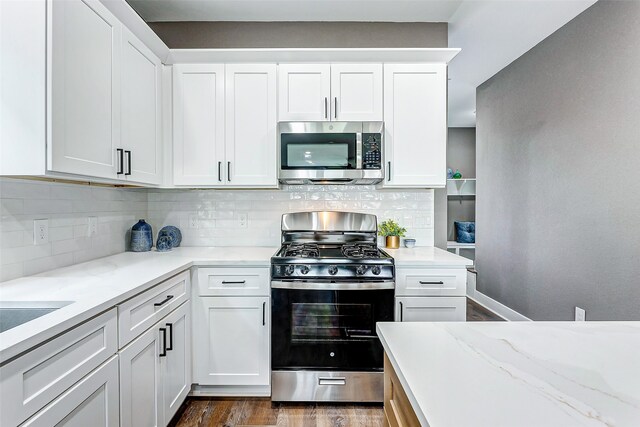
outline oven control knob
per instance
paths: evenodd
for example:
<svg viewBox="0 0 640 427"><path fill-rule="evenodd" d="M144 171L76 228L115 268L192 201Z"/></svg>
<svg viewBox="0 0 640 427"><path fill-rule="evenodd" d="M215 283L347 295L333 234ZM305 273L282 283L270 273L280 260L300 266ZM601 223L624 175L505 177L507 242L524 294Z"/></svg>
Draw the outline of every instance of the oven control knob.
<svg viewBox="0 0 640 427"><path fill-rule="evenodd" d="M300 266L300 272L304 275L308 274L310 270L309 266L305 265L301 265L303 266Z"/></svg>
<svg viewBox="0 0 640 427"><path fill-rule="evenodd" d="M367 269L366 266L362 265L356 267L356 275L360 276L365 274Z"/></svg>
<svg viewBox="0 0 640 427"><path fill-rule="evenodd" d="M336 275L338 272L338 267L334 265L332 265L328 267L328 273L331 275Z"/></svg>
<svg viewBox="0 0 640 427"><path fill-rule="evenodd" d="M296 268L292 265L287 265L285 268L285 275L292 275L294 272L294 268Z"/></svg>
<svg viewBox="0 0 640 427"><path fill-rule="evenodd" d="M374 275L379 275L381 272L381 268L378 266L373 266L371 270Z"/></svg>

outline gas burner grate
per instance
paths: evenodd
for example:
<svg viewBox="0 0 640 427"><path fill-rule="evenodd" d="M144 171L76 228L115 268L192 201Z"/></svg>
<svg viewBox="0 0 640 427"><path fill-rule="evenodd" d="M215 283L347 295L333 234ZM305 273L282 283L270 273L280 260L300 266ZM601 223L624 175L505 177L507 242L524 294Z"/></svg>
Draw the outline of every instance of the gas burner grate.
<svg viewBox="0 0 640 427"><path fill-rule="evenodd" d="M302 244L292 244L287 247L284 254L285 257L291 257L314 258L319 258L319 249L316 244L308 243Z"/></svg>
<svg viewBox="0 0 640 427"><path fill-rule="evenodd" d="M380 256L379 250L375 244L368 244L370 243L363 244L347 244L343 245L342 249L342 253L345 257L350 258L362 259L363 258L379 258Z"/></svg>

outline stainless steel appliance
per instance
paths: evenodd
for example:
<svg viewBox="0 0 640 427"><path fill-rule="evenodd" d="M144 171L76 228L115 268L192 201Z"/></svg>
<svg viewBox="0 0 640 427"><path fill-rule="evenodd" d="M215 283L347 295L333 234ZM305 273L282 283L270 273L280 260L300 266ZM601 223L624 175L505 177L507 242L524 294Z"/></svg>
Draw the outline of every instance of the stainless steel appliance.
<svg viewBox="0 0 640 427"><path fill-rule="evenodd" d="M279 128L280 163L279 181L288 184L374 184L382 181L384 177L382 151L383 122L280 122Z"/></svg>
<svg viewBox="0 0 640 427"><path fill-rule="evenodd" d="M383 402L383 349L375 331L376 321L393 321L395 276L394 259L376 246L377 220L375 215L338 212L303 212L282 215L282 247L271 259L272 321L272 401L318 401Z"/></svg>

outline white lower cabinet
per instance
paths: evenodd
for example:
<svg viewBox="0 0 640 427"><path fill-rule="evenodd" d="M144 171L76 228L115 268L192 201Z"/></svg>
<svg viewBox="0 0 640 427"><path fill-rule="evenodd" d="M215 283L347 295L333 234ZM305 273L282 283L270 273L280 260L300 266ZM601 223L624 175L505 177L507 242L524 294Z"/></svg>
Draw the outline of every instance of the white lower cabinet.
<svg viewBox="0 0 640 427"><path fill-rule="evenodd" d="M225 386L268 386L270 382L270 298L266 296L259 297L195 297L195 333L199 338L194 343L194 381L200 385Z"/></svg>
<svg viewBox="0 0 640 427"><path fill-rule="evenodd" d="M118 373L118 363L117 356L114 356L105 363L85 377L20 426L37 427L47 427L51 426L62 427L119 427Z"/></svg>
<svg viewBox="0 0 640 427"><path fill-rule="evenodd" d="M424 321L466 321L466 297L396 297L395 320L401 322Z"/></svg>
<svg viewBox="0 0 640 427"><path fill-rule="evenodd" d="M164 318L126 347L120 351L120 382L121 426L142 427L165 426L172 418L190 390L191 384L191 340L189 331L190 319L190 303L187 302Z"/></svg>

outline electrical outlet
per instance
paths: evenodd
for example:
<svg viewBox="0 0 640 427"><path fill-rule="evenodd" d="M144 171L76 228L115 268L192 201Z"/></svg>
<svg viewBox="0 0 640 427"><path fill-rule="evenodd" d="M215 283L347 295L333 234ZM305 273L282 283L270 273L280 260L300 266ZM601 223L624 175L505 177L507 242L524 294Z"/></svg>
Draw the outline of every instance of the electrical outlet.
<svg viewBox="0 0 640 427"><path fill-rule="evenodd" d="M41 245L49 243L49 226L48 219L41 219L37 220L34 220L34 245Z"/></svg>
<svg viewBox="0 0 640 427"><path fill-rule="evenodd" d="M92 237L98 234L98 218L96 217L88 217L88 231L87 233L88 237Z"/></svg>
<svg viewBox="0 0 640 427"><path fill-rule="evenodd" d="M585 321L586 319L586 312L585 310L581 308L576 306L575 309L575 321Z"/></svg>
<svg viewBox="0 0 640 427"><path fill-rule="evenodd" d="M192 214L189 216L189 220L188 225L189 223L189 228L196 229L194 228L198 228L198 218L197 214Z"/></svg>
<svg viewBox="0 0 640 427"><path fill-rule="evenodd" d="M241 228L247 228L248 220L248 214L246 213L242 213L238 214L238 227Z"/></svg>

